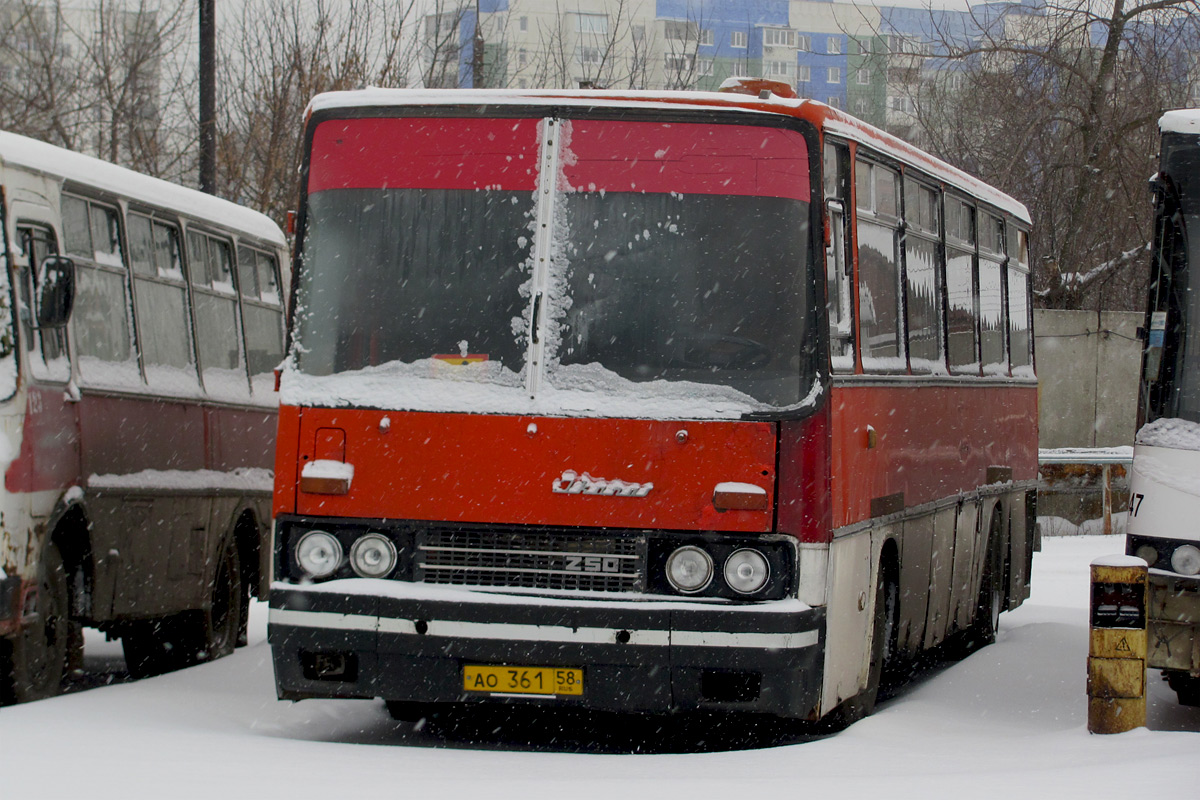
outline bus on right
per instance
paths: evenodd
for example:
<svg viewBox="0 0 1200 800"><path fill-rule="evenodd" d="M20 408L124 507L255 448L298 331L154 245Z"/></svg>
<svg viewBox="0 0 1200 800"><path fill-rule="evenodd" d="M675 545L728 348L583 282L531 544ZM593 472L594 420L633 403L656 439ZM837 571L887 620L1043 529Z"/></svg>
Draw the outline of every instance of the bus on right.
<svg viewBox="0 0 1200 800"><path fill-rule="evenodd" d="M1200 352L1200 268L1194 281L1191 273L1193 259L1200 259L1200 109L1169 111L1160 120L1161 140L1160 167L1152 182L1154 197L1154 228L1139 412L1142 424L1136 438L1130 488L1131 495L1127 533L1127 553L1143 558L1150 566L1148 584L1148 667L1160 669L1182 705L1200 706L1200 524Z"/></svg>

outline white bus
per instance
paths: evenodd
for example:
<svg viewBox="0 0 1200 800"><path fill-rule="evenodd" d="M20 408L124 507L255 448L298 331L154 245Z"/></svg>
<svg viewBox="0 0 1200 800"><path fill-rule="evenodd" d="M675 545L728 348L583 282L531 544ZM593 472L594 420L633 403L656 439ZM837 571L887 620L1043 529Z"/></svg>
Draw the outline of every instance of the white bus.
<svg viewBox="0 0 1200 800"><path fill-rule="evenodd" d="M279 269L285 255L285 237L269 218L229 202L17 135L0 132L0 461L4 477L0 507L0 702L17 702L53 695L72 666L82 662L82 626L94 626L122 639L129 669L138 676L230 653L245 629L248 595L263 592L268 581L271 463L277 404L272 373L283 352L285 284Z"/></svg>

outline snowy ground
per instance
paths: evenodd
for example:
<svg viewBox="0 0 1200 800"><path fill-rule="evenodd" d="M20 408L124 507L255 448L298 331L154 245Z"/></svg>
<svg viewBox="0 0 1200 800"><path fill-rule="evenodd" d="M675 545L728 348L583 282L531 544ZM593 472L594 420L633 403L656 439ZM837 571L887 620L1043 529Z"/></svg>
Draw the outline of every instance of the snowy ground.
<svg viewBox="0 0 1200 800"><path fill-rule="evenodd" d="M1160 786L1187 797L1199 783L1200 709L1180 708L1155 672L1150 674L1149 728L1112 737L1086 733L1085 674L1089 564L1093 557L1120 551L1122 538L1087 536L1048 540L1034 563L1034 595L1020 610L1003 616L999 642L959 663L940 665L881 705L875 715L836 735L819 736L791 727L717 718L649 722L629 719L494 715L457 717L418 730L390 721L381 703L361 701L306 701L294 705L275 701L263 606L254 608L250 645L227 659L154 679L126 683L118 644L88 639L89 682L115 681L90 690L0 711L0 796L15 798L303 798L396 797L549 798L731 797L1056 798L1140 795Z"/></svg>

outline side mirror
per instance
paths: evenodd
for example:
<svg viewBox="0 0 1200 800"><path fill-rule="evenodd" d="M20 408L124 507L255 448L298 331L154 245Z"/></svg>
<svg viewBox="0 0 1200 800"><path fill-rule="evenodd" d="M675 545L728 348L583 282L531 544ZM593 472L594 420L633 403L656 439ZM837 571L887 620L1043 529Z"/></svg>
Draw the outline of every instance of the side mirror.
<svg viewBox="0 0 1200 800"><path fill-rule="evenodd" d="M48 256L40 265L37 278L37 322L39 328L60 328L66 325L72 312L75 294L75 265L71 259L63 256Z"/></svg>

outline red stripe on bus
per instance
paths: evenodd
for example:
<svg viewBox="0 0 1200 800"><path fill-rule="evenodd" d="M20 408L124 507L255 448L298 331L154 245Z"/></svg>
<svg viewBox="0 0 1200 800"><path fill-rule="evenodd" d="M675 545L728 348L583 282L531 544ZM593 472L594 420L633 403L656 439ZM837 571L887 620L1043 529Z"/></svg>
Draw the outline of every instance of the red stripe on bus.
<svg viewBox="0 0 1200 800"><path fill-rule="evenodd" d="M570 123L570 137L562 169L568 184L577 191L636 192L778 197L807 201L810 197L808 151L804 137L796 131L756 126L575 120Z"/></svg>
<svg viewBox="0 0 1200 800"><path fill-rule="evenodd" d="M538 153L537 119L369 118L320 122L314 133L309 170L308 193L334 189L371 188L472 189L492 188L503 191L534 191Z"/></svg>

